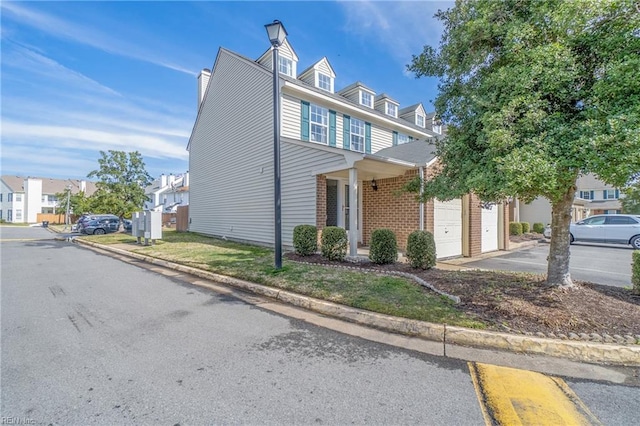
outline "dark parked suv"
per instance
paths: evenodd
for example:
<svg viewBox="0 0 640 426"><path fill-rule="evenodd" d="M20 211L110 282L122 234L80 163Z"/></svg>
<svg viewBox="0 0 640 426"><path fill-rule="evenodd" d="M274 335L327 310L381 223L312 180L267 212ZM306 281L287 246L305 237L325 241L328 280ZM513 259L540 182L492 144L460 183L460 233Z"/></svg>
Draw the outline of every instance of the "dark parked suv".
<svg viewBox="0 0 640 426"><path fill-rule="evenodd" d="M118 230L119 228L119 224L120 220L118 216L110 214L89 214L81 216L76 225L76 231L82 233L86 233L91 234L94 232L85 232L85 228L90 221L97 220L108 219L117 220L118 224Z"/></svg>
<svg viewBox="0 0 640 426"><path fill-rule="evenodd" d="M84 225L83 229L83 233L91 235L99 235L109 233L118 232L120 228L120 221L118 217L114 218L107 218L91 220Z"/></svg>

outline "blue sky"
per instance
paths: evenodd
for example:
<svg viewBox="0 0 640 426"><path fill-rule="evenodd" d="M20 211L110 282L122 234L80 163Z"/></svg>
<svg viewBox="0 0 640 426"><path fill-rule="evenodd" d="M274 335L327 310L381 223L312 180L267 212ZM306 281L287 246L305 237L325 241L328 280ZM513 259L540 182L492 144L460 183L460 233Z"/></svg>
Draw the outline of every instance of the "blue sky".
<svg viewBox="0 0 640 426"><path fill-rule="evenodd" d="M419 54L425 44L437 46L442 30L441 23L433 18L435 11L452 6L450 2L435 1L385 2L373 1L263 2L1 2L1 58L2 174L44 177L82 179L98 166L99 150L140 151L145 161L147 170L154 178L163 173L181 174L188 170L187 142L196 116L197 75L202 68L211 68L219 47L224 47L255 60L270 47L264 25L277 19L283 22L289 34L288 40L298 55L300 72L326 55L336 73L336 90L359 80L378 93L386 93L398 101L402 107L421 102L429 112L437 92L437 80L416 78L405 71L412 54Z"/></svg>

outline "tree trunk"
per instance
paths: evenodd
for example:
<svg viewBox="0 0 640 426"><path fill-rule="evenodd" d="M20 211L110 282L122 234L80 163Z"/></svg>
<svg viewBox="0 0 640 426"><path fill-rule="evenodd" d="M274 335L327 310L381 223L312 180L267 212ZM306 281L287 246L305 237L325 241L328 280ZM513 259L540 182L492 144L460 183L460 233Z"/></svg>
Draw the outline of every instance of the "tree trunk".
<svg viewBox="0 0 640 426"><path fill-rule="evenodd" d="M575 286L572 281L569 268L570 260L570 235L569 228L572 217L572 207L576 190L575 184L572 184L563 196L561 200L552 203L552 221L551 225L552 235L550 245L548 261L547 284L551 286L556 286L564 288L570 288Z"/></svg>

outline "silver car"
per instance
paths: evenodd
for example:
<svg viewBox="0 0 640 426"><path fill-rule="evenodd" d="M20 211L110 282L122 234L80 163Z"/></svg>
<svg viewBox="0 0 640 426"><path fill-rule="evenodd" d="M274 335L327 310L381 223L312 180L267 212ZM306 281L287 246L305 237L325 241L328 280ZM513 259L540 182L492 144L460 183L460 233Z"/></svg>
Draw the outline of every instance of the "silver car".
<svg viewBox="0 0 640 426"><path fill-rule="evenodd" d="M575 241L593 242L600 243L629 244L635 249L640 249L640 216L636 215L614 214L608 214L606 215L595 215L579 221L570 225L570 239L572 244Z"/></svg>

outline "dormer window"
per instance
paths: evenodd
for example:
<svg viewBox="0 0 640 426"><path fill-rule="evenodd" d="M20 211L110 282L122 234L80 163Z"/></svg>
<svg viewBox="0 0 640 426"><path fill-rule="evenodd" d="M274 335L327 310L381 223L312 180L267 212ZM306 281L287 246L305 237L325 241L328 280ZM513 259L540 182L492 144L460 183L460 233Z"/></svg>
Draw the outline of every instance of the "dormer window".
<svg viewBox="0 0 640 426"><path fill-rule="evenodd" d="M360 104L366 106L370 108L373 108L373 96L371 93L360 90Z"/></svg>
<svg viewBox="0 0 640 426"><path fill-rule="evenodd" d="M293 62L291 59L281 56L278 57L279 63L279 72L288 76L293 77Z"/></svg>
<svg viewBox="0 0 640 426"><path fill-rule="evenodd" d="M442 134L442 126L443 125L434 123L432 127L433 132L437 133L438 134Z"/></svg>
<svg viewBox="0 0 640 426"><path fill-rule="evenodd" d="M397 105L387 102L386 105L386 114L390 116L398 118L397 117L398 109Z"/></svg>
<svg viewBox="0 0 640 426"><path fill-rule="evenodd" d="M329 76L321 73L317 73L317 87L326 91L333 92L332 82L332 78Z"/></svg>
<svg viewBox="0 0 640 426"><path fill-rule="evenodd" d="M423 128L425 127L425 118L423 115L417 114L416 117L416 125Z"/></svg>

